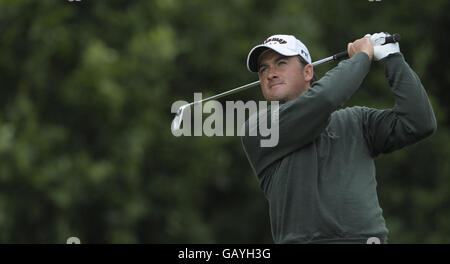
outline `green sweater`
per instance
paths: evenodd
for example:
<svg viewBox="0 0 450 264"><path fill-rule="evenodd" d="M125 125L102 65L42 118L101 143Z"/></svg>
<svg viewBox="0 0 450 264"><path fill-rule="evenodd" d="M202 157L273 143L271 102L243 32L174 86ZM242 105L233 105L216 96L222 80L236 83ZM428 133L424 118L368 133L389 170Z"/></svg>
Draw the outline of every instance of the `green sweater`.
<svg viewBox="0 0 450 264"><path fill-rule="evenodd" d="M275 243L332 243L336 242L365 243L369 237L377 237L383 242L387 242L388 232L377 197L374 158L381 153L388 153L418 141L432 134L436 129L436 120L425 91L419 79L406 62L401 53L392 54L379 62L385 69L385 73L395 97L395 105L392 109L380 110L364 107L353 107L337 110L359 87L369 71L371 62L367 54L360 52L349 59L341 62L298 98L281 105L279 109L279 143L274 147L260 147L261 136L248 136L249 124L248 119L245 125L246 132L242 139L244 150L269 204L272 234Z"/></svg>

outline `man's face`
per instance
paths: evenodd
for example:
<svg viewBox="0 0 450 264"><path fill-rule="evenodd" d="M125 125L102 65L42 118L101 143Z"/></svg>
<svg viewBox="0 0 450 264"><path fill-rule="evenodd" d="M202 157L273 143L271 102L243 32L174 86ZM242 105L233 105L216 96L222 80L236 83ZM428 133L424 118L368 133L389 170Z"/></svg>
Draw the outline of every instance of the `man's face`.
<svg viewBox="0 0 450 264"><path fill-rule="evenodd" d="M259 72L258 72L261 83L262 91L264 96L267 101L279 101L282 103L298 98L301 94L309 89L310 85L310 81L312 78L312 66L308 65L304 67L297 56L286 57L270 49L261 54L259 61Z"/></svg>

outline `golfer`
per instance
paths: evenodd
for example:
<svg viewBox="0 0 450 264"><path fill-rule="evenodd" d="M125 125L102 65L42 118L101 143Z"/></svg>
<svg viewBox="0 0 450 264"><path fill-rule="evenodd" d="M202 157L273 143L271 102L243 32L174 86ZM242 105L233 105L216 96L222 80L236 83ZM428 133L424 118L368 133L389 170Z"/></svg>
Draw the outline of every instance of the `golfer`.
<svg viewBox="0 0 450 264"><path fill-rule="evenodd" d="M347 45L349 59L342 61L318 80L313 82L314 72L309 51L301 41L290 35L273 35L250 51L247 60L247 66L250 71L258 73L263 95L267 101L279 101L279 143L274 147L260 147L261 136L248 136L252 125L246 122L246 132L242 139L244 150L269 204L272 235L275 243L366 243L369 238L377 238L382 243L387 243L388 233L377 196L374 158L383 153L389 153L419 141L431 135L436 129L436 120L426 93L418 77L406 62L397 42L379 46L377 43L388 35L384 33L370 34ZM384 68L386 77L395 98L395 106L391 109L381 110L360 106L338 109L357 91L370 69L373 59Z"/></svg>

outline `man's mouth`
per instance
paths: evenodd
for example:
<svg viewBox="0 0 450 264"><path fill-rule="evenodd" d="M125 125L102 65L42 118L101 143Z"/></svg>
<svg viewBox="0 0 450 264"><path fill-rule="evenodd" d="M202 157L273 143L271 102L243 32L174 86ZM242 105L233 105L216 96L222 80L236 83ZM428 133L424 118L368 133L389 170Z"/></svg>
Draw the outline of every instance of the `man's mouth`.
<svg viewBox="0 0 450 264"><path fill-rule="evenodd" d="M276 88L278 86L283 84L285 83L280 82L278 83L274 83L269 85L269 88L273 89L271 88Z"/></svg>

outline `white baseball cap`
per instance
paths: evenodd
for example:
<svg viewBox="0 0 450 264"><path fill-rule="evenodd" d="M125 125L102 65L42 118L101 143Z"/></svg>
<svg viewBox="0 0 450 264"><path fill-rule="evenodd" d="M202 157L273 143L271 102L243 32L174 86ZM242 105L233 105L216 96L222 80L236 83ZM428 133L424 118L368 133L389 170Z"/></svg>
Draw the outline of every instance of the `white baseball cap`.
<svg viewBox="0 0 450 264"><path fill-rule="evenodd" d="M295 37L291 35L273 35L266 39L263 43L254 47L249 53L247 59L247 67L249 71L254 72L258 72L258 60L260 55L267 49L271 49L285 56L289 56L300 55L306 62L311 63L311 58L308 50L306 46L299 40Z"/></svg>

